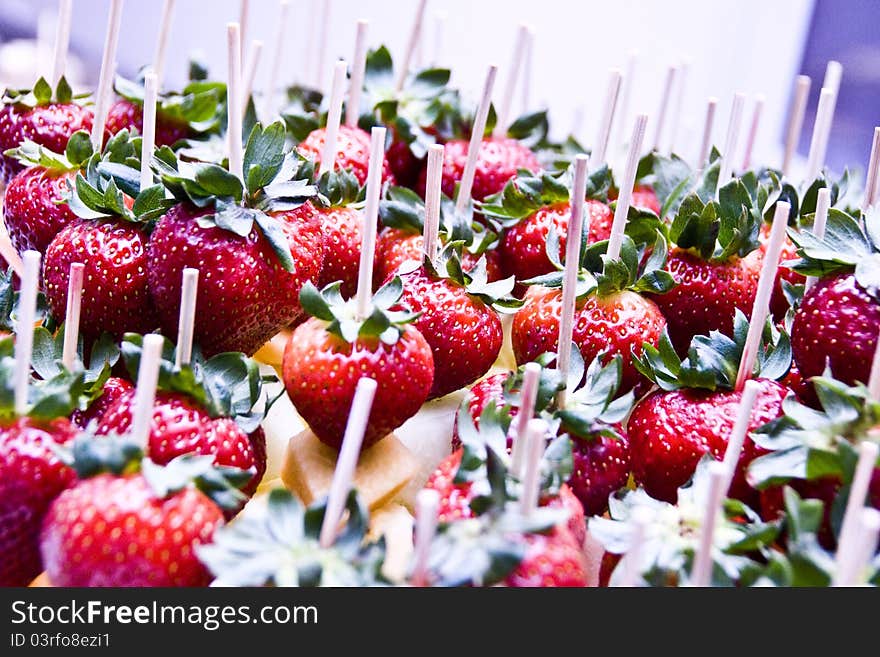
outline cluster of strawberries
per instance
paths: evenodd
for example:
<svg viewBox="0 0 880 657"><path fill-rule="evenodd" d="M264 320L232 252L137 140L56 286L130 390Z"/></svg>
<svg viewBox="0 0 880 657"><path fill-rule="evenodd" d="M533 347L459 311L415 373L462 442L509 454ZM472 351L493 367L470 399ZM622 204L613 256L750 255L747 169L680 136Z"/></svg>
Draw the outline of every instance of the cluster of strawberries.
<svg viewBox="0 0 880 657"><path fill-rule="evenodd" d="M377 384L363 439L366 449L415 415L425 402L472 386L459 413L451 453L426 484L439 495L439 527L418 577L437 585L583 586L590 580L583 551L587 525L611 555L626 552L636 506L677 514L674 547L642 551L640 572L648 582L685 583L697 548L689 508L697 504L706 459L723 460L743 393L738 376L777 202L789 203L788 234L755 366L747 374L759 386L724 516L731 527L715 557L721 582L797 583L805 559L815 566L836 545L840 528L833 511L846 503L854 476L853 453L880 421L880 403L869 383L880 324L878 217L871 208L851 207L845 184L824 174L797 189L773 169L757 169L720 181L717 157L698 173L677 157L652 153L641 159L635 190L620 190L607 165L591 171L585 195L584 228L577 266L572 364L564 373L556 369L572 186L571 145L548 140L546 112L514 121L506 136L486 136L468 174L469 134L480 121L448 84L448 70L416 72L390 103L391 57L383 47L369 55L360 124L337 126L334 167L321 167L328 133L320 97L313 90L291 89L282 122L249 125L240 177L224 158L225 85L201 80L159 99L150 184L140 179L143 88L121 79L98 147L91 141L92 108L62 81L54 91L42 79L33 90L7 92L0 114L4 221L15 255L37 250L43 258L40 286L46 302L25 409L13 406L14 336L0 340L4 373L0 417L0 584L25 585L43 569L59 585L204 585L212 580L241 584L374 583L381 578L382 545L364 544L366 513L355 496L349 498L348 539L324 546L297 500L276 490L267 506L219 529L253 495L266 467L261 377L251 356L280 331L291 328L281 370L288 397L319 440L339 449L358 382L366 376ZM179 338L184 273L198 270L193 362L181 365L172 342L165 343L146 446L131 442L137 390L132 386L149 332ZM71 368L59 363L73 265L83 265L79 355ZM425 254L430 178L425 154L434 143L443 145L438 254ZM372 177L381 182L380 229L363 299L363 212ZM287 562L243 568L261 546L241 544L257 536L303 548L298 580ZM520 412L545 419L543 458L522 466ZM0 324L13 328L19 285L12 269L0 279ZM633 191L618 256L607 255L618 193ZM485 377L502 352L504 316L513 314L508 327L518 370ZM371 127L382 124L390 137L378 172L370 168ZM824 237L811 231L822 196L830 201ZM880 468L873 470L868 502L880 509ZM822 502L821 520L805 527L809 504L797 496ZM458 199L459 184L469 175L470 198ZM538 391L529 401L524 383L530 376ZM799 558L810 530L819 538ZM522 502L536 485L537 505ZM314 563L327 565L314 581Z"/></svg>

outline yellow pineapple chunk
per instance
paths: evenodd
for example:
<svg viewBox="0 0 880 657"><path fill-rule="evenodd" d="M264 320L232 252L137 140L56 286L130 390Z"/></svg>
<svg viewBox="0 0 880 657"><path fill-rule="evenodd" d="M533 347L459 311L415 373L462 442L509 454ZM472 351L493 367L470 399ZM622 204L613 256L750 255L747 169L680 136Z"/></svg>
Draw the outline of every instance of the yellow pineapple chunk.
<svg viewBox="0 0 880 657"><path fill-rule="evenodd" d="M361 453L354 475L354 485L369 508L373 510L391 501L416 473L419 465L418 460L394 435L391 434ZM337 451L321 442L310 430L306 429L290 439L281 470L281 478L287 488L296 494L306 506L310 505L329 491L337 459Z"/></svg>

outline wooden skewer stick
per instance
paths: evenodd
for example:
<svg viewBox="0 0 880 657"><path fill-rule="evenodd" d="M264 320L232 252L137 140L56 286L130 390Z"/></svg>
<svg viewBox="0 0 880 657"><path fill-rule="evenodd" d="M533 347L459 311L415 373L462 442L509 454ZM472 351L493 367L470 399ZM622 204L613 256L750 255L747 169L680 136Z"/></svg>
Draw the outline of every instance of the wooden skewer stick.
<svg viewBox="0 0 880 657"><path fill-rule="evenodd" d="M354 474L378 383L373 379L364 377L359 380L356 387L339 455L329 491L326 509L319 536L320 545L325 548L333 545L348 493L352 486Z"/></svg>
<svg viewBox="0 0 880 657"><path fill-rule="evenodd" d="M823 80L823 88L827 88L833 91L835 98L835 103L839 92L842 77L843 67L837 60L829 60L827 63L825 76Z"/></svg>
<svg viewBox="0 0 880 657"><path fill-rule="evenodd" d="M712 549L714 541L714 534L722 502L725 495L724 486L727 470L722 463L716 461L709 464L709 487L706 506L700 529L700 540L694 561L691 577L691 585L699 587L705 587L710 585L712 568Z"/></svg>
<svg viewBox="0 0 880 657"><path fill-rule="evenodd" d="M240 0L239 22L240 30L240 37L242 45L246 42L248 32L250 11L250 0Z"/></svg>
<svg viewBox="0 0 880 657"><path fill-rule="evenodd" d="M123 0L111 0L107 29L98 86L96 91L95 108L91 136L91 140L95 151L100 151L103 141L103 135L113 82L113 72L115 65L122 14Z"/></svg>
<svg viewBox="0 0 880 657"><path fill-rule="evenodd" d="M707 107L699 153L696 160L696 169L701 170L707 166L711 148L713 128L718 102L718 97L710 97L707 102Z"/></svg>
<svg viewBox="0 0 880 657"><path fill-rule="evenodd" d="M823 88L820 93L811 141L804 184L809 184L818 177L824 165L825 154L827 147L827 140L826 135L830 135L830 125L833 120L833 107L835 102L834 93L831 89Z"/></svg>
<svg viewBox="0 0 880 657"><path fill-rule="evenodd" d="M251 46L248 61L248 66L244 83L244 90L242 98L242 106L245 108L253 93L256 76L258 70L264 44L263 40L254 40Z"/></svg>
<svg viewBox="0 0 880 657"><path fill-rule="evenodd" d="M28 250L22 255L23 267L21 279L19 305L19 314L15 328L15 336L14 355L15 359L14 402L14 408L16 415L21 416L27 412L28 394L28 387L32 358L34 327L36 316L36 307L40 273L40 265L41 257L38 251Z"/></svg>
<svg viewBox="0 0 880 657"><path fill-rule="evenodd" d="M880 126L874 128L871 151L864 190L864 197L862 209L866 211L874 205L877 199L877 195L878 179L880 179Z"/></svg>
<svg viewBox="0 0 880 657"><path fill-rule="evenodd" d="M856 586L864 583L863 573L875 555L880 537L880 512L873 508L861 508L859 515L859 522L855 532L851 557L842 559L835 576L838 581L834 586Z"/></svg>
<svg viewBox="0 0 880 657"><path fill-rule="evenodd" d="M624 151L626 144L626 140L628 136L627 130L630 123L629 112L634 85L634 80L636 72L639 55L639 51L635 49L629 52L623 78L622 85L617 133L617 137L615 141L617 145L618 151ZM615 163L617 153L613 156Z"/></svg>
<svg viewBox="0 0 880 657"><path fill-rule="evenodd" d="M371 148L366 188L366 203L363 215L361 252L359 265L358 284L356 294L356 313L359 318L365 318L369 313L372 286L373 266L375 254L379 200L382 183L382 174L386 129L382 127L373 127L371 133Z"/></svg>
<svg viewBox="0 0 880 657"><path fill-rule="evenodd" d="M657 114L657 124L653 146L652 150L659 151L662 141L662 136L669 105L672 95L672 91L679 73L679 67L673 65L668 67L662 92L661 99Z"/></svg>
<svg viewBox="0 0 880 657"><path fill-rule="evenodd" d="M718 190L728 182L732 174L734 158L740 130L745 94L739 92L734 95L725 143L724 150L721 155L721 162L719 175L716 190L716 201Z"/></svg>
<svg viewBox="0 0 880 657"><path fill-rule="evenodd" d="M826 187L818 189L816 209L812 231L815 237L822 240L824 237L828 213L830 206L830 190ZM805 283L805 293L810 290L818 280L816 276L807 276Z"/></svg>
<svg viewBox="0 0 880 657"><path fill-rule="evenodd" d="M439 230L441 203L441 193L444 150L444 146L435 144L429 147L427 158L426 187L425 196L425 213L423 243L424 254L436 269L439 240Z"/></svg>
<svg viewBox="0 0 880 657"><path fill-rule="evenodd" d="M458 213L463 213L470 199L477 162L482 143L491 102L492 92L497 72L497 66L491 64L488 69L480 102L476 114L473 125L468 149L467 158L460 183L455 208Z"/></svg>
<svg viewBox="0 0 880 657"><path fill-rule="evenodd" d="M766 319L769 312L769 304L779 264L779 260L787 229L790 203L779 201L776 206L769 240L767 245L756 294L749 323L749 328L736 379L735 390L741 391L747 379L751 377L757 357L757 352Z"/></svg>
<svg viewBox="0 0 880 657"><path fill-rule="evenodd" d="M69 47L72 11L72 0L59 0L59 7L57 16L52 75L51 82L53 88L57 85L60 79L65 74L66 64Z"/></svg>
<svg viewBox="0 0 880 657"><path fill-rule="evenodd" d="M361 19L357 23L354 53L353 57L348 99L346 110L346 119L345 124L352 129L358 125L360 104L365 74L367 47L367 36L369 21Z"/></svg>
<svg viewBox="0 0 880 657"><path fill-rule="evenodd" d="M227 94L228 118L227 132L229 141L229 172L241 179L243 178L243 150L242 137L243 123L241 83L241 55L240 32L239 23L227 23L227 44L228 66Z"/></svg>
<svg viewBox="0 0 880 657"><path fill-rule="evenodd" d="M622 72L618 69L610 69L608 82L603 109L591 158L594 169L602 167L606 162L607 153L614 116L618 101L622 78Z"/></svg>
<svg viewBox="0 0 880 657"><path fill-rule="evenodd" d="M328 114L323 150L319 170L319 176L334 170L337 155L338 135L341 119L342 108L347 71L346 61L340 60L335 63L331 89L329 97Z"/></svg>
<svg viewBox="0 0 880 657"><path fill-rule="evenodd" d="M77 357L77 350L83 289L84 263L72 263L70 268L66 309L64 327L64 336L62 356L62 364L68 370L72 370Z"/></svg>
<svg viewBox="0 0 880 657"><path fill-rule="evenodd" d="M415 530L414 563L411 580L414 586L425 586L429 585L428 576L428 565L430 553L430 547L436 533L438 521L439 495L434 489L422 489L416 497L416 515Z"/></svg>
<svg viewBox="0 0 880 657"><path fill-rule="evenodd" d="M791 104L791 108L786 127L784 152L781 170L785 177L790 176L792 160L796 150L801 133L811 85L811 77L804 75L799 75L796 79Z"/></svg>
<svg viewBox="0 0 880 657"><path fill-rule="evenodd" d="M175 0L164 0L159 26L157 41L153 61L153 69L157 78L157 88L161 90L167 56L167 50L173 13L175 4Z"/></svg>
<svg viewBox="0 0 880 657"><path fill-rule="evenodd" d="M403 89L409 70L417 42L421 36L422 26L427 0L420 0L416 12L404 55L401 61L401 66L396 83L395 89L398 93Z"/></svg>
<svg viewBox="0 0 880 657"><path fill-rule="evenodd" d="M562 292L562 305L558 338L556 367L563 383L566 384L570 366L578 274L580 270L580 256L583 234L589 230L584 231L584 210L588 164L588 156L581 154L576 156L574 167L574 177L570 200L570 217L566 232L567 239ZM567 384L557 394L557 406L564 408L567 396Z"/></svg>
<svg viewBox="0 0 880 657"><path fill-rule="evenodd" d="M529 111L531 107L531 99L532 79L534 63L535 29L531 26L527 26L523 60L523 69L521 91L522 112L525 113Z"/></svg>
<svg viewBox="0 0 880 657"><path fill-rule="evenodd" d="M440 66L443 59L443 47L444 37L448 15L446 11L439 11L434 14L433 54L431 61L431 66L436 67Z"/></svg>
<svg viewBox="0 0 880 657"><path fill-rule="evenodd" d="M522 62L528 36L528 27L524 24L520 24L517 31L513 52L511 54L510 65L504 91L498 108L497 119L494 131L495 137L502 137L506 135L510 113Z"/></svg>
<svg viewBox="0 0 880 657"><path fill-rule="evenodd" d="M611 230L607 252L608 259L615 260L619 258L623 237L632 196L639 159L644 139L648 116L643 114L637 117L630 142L624 174L619 189L619 193Z"/></svg>
<svg viewBox="0 0 880 657"><path fill-rule="evenodd" d="M198 287L199 269L187 267L183 271L182 277L181 300L178 329L178 337L175 361L175 366L178 370L191 363Z"/></svg>
<svg viewBox="0 0 880 657"><path fill-rule="evenodd" d="M620 587L635 587L640 585L641 579L641 572L640 568L641 556L647 537L647 530L653 518L653 513L645 507L639 506L634 509L632 515L632 534L629 548L622 559L622 575L619 583Z"/></svg>
<svg viewBox="0 0 880 657"><path fill-rule="evenodd" d="M747 137L743 159L742 170L747 171L750 165L757 134L760 125L760 121L764 105L766 100L764 95L759 94L755 98L755 103Z"/></svg>
<svg viewBox="0 0 880 657"><path fill-rule="evenodd" d="M320 5L321 9L320 16L320 29L318 33L318 39L317 56L315 78L315 88L323 90L325 77L324 72L325 57L329 35L331 8L331 0L320 0Z"/></svg>
<svg viewBox="0 0 880 657"><path fill-rule="evenodd" d="M520 392L520 404L517 416L512 425L514 429L511 464L511 470L514 475L521 478L523 474L523 470L526 453L526 439L528 422L533 418L540 378L541 367L538 363L530 362L524 368L523 380Z"/></svg>
<svg viewBox="0 0 880 657"><path fill-rule="evenodd" d="M308 27L305 40L304 47L302 71L303 70L302 81L305 86L310 86L314 87L314 79L315 45L317 34L320 30L320 21L318 9L318 5L322 0L307 0L306 5L306 16L302 23Z"/></svg>
<svg viewBox="0 0 880 657"><path fill-rule="evenodd" d="M867 440L860 443L858 447L859 455L849 493L839 536L836 561L834 585L843 585L838 579L846 576L847 567L846 560L851 558L857 550L857 532L860 512L865 506L865 501L880 452L880 446L876 443Z"/></svg>
<svg viewBox="0 0 880 657"><path fill-rule="evenodd" d="M527 451L523 479L522 496L520 500L520 510L523 515L529 515L537 508L540 484L540 462L545 446L545 438L548 429L547 424L544 420L536 418L528 421L525 437Z"/></svg>
<svg viewBox="0 0 880 657"><path fill-rule="evenodd" d="M148 445L161 359L164 340L161 335L152 333L144 336L138 371L138 377L134 397L130 435L131 439L142 447L146 451Z"/></svg>
<svg viewBox="0 0 880 657"><path fill-rule="evenodd" d="M266 116L271 117L275 115L277 107L277 103L278 89L281 67L284 60L283 55L284 44L287 39L287 30L286 28L289 11L289 0L280 0L278 22L276 29L274 48L271 65L270 74L268 81L268 86L265 93L266 103Z"/></svg>
<svg viewBox="0 0 880 657"><path fill-rule="evenodd" d="M153 172L151 168L151 162L155 148L156 122L158 95L158 77L151 69L144 76L144 92L142 140L140 179L140 190L142 191L152 186L153 182Z"/></svg>
<svg viewBox="0 0 880 657"><path fill-rule="evenodd" d="M690 67L690 60L684 60L680 63L676 82L674 102L672 109L669 140L668 140L666 151L670 155L674 150L678 135L679 128L682 123L682 110L684 103L687 79Z"/></svg>
<svg viewBox="0 0 880 657"><path fill-rule="evenodd" d="M754 407L760 384L753 380L748 380L744 384L735 422L727 443L723 461L726 473L725 484L723 488L724 495L728 491L734 475L736 467L740 457L748 430L752 411Z"/></svg>

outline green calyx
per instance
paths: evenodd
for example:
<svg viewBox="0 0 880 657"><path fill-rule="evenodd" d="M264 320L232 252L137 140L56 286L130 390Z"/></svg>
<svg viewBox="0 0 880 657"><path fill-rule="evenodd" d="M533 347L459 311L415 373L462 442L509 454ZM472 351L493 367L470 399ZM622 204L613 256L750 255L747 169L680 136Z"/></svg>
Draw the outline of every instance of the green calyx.
<svg viewBox="0 0 880 657"><path fill-rule="evenodd" d="M186 161L178 158L170 148L164 147L157 151L153 160L153 167L163 184L178 201L188 202L200 208L213 207L214 213L200 216L195 220L204 228L216 227L246 238L256 225L263 233L285 270L292 271L294 264L290 248L279 219L271 214L294 210L315 196L316 188L306 180L293 179L301 165L301 158L294 153L285 151L285 130L282 122L276 122L265 128L256 123L249 136L243 158L243 181L218 164Z"/></svg>
<svg viewBox="0 0 880 657"><path fill-rule="evenodd" d="M0 330L11 333L14 331L18 314L18 309L21 297L20 292L14 289L14 272L10 265L7 271L0 270ZM35 320L42 325L50 319L48 304L45 295L38 291Z"/></svg>
<svg viewBox="0 0 880 657"><path fill-rule="evenodd" d="M385 583L381 573L385 552L384 542L365 543L369 522L367 509L354 489L349 492L346 502L347 520L330 547L321 547L319 540L327 504L326 498L305 509L294 495L284 489L275 489L269 493L266 506L252 505L244 510L234 522L217 529L211 543L197 547L197 555L215 577L215 586L276 586L280 587L357 586L380 585Z"/></svg>
<svg viewBox="0 0 880 657"><path fill-rule="evenodd" d="M361 186L351 170L335 170L325 172L314 182L317 192L316 204L322 207L336 207L349 206L359 209L364 205L366 188ZM314 168L314 162L307 160L300 172L307 167ZM313 176L305 176L301 173L298 177L309 179Z"/></svg>
<svg viewBox="0 0 880 657"><path fill-rule="evenodd" d="M176 347L165 338L160 363L158 385L159 390L184 394L192 398L214 418L224 417L232 418L245 433L256 431L272 403L268 401L262 404L264 383L277 381L275 376L261 376L257 362L239 352L225 352L205 359L198 349L194 349L191 363L178 368L175 364ZM130 333L125 335L120 347L122 358L133 378L139 370L144 336Z"/></svg>
<svg viewBox="0 0 880 657"><path fill-rule="evenodd" d="M752 434L754 443L771 452L751 462L748 472L748 482L759 489L793 480L813 480L825 477L838 477L846 486L851 482L858 457L858 444L864 441L880 442L880 434L872 431L880 422L880 402L875 401L864 384L849 386L832 378L829 371L824 376L811 379L822 408L817 410L800 403L791 395L783 401L783 415Z"/></svg>
<svg viewBox="0 0 880 657"><path fill-rule="evenodd" d="M657 347L649 343L643 343L643 354L639 357L633 355L632 360L637 370L665 391L687 388L705 389L713 391L720 389L730 390L734 388L750 322L738 308L735 315L732 338L713 330L709 336L696 336L691 343L687 357L683 360L678 357L665 330ZM789 371L791 364L791 348L788 334L774 325L771 318L767 318L759 346L755 366L751 376L775 380L782 378Z"/></svg>
<svg viewBox="0 0 880 657"><path fill-rule="evenodd" d="M698 464L692 480L678 490L678 505L652 499L643 489L619 491L609 497L609 518L596 516L589 519L588 528L590 533L609 553L624 555L629 551L635 533L636 509L645 509L648 522L644 529L644 539L635 568L647 586L674 586L688 584L699 543L705 508L709 500L709 464L713 462L711 456L704 456ZM763 522L757 513L738 500L725 500L713 537L711 585L716 586L733 586L754 578L754 574L760 572L780 531L780 522ZM627 565L625 555L612 574L611 585L619 584Z"/></svg>
<svg viewBox="0 0 880 657"><path fill-rule="evenodd" d="M49 171L61 173L81 170L88 162L94 153L90 137L87 132L81 130L71 135L64 153L59 154L28 139L21 143L17 148L4 151L5 156L14 158L27 167L34 166L39 166Z"/></svg>
<svg viewBox="0 0 880 657"><path fill-rule="evenodd" d="M683 199L694 183L695 172L689 166L686 161L674 154L667 156L660 154L655 150L641 158L637 167L636 180L638 184L650 185L656 194L661 206L660 216L665 217L676 212Z"/></svg>
<svg viewBox="0 0 880 657"><path fill-rule="evenodd" d="M193 80L180 93L163 93L158 97L157 115L168 121L187 125L196 133L217 132L221 126L221 120L225 114L226 88L225 83ZM145 92L142 79L136 82L117 75L114 84L115 92L123 98L139 105L143 105Z"/></svg>
<svg viewBox="0 0 880 657"><path fill-rule="evenodd" d="M320 91L296 85L287 89L287 103L281 111L281 116L289 134L296 143L305 140L310 133L326 123L327 108L323 106L324 96Z"/></svg>
<svg viewBox="0 0 880 657"><path fill-rule="evenodd" d="M319 290L310 282L306 283L300 291L299 301L303 309L310 315L328 323L327 330L351 345L361 338L378 338L383 344L394 345L405 331L408 325L419 316L406 309L391 310L398 306L403 290L402 280L397 275L376 291L371 300L369 314L363 317L358 316L354 299L344 300L340 292L341 282L335 282Z"/></svg>
<svg viewBox="0 0 880 657"><path fill-rule="evenodd" d="M74 102L83 102L90 94L74 95L70 86L65 77L62 76L54 91L44 77L40 77L32 89L7 89L0 100L1 103L31 108L53 104L68 104Z"/></svg>

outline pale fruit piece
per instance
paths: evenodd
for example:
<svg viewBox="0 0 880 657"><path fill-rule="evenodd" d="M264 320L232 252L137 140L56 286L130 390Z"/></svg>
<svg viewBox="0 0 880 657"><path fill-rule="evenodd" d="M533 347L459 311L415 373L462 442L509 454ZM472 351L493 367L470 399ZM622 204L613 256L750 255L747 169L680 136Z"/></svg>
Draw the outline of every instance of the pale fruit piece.
<svg viewBox="0 0 880 657"><path fill-rule="evenodd" d="M268 398L273 399L281 393L267 414L262 423L266 438L267 460L267 469L262 481L268 481L279 478L290 438L306 428L306 424L298 414L287 395L283 390L283 383L272 383L264 386Z"/></svg>
<svg viewBox="0 0 880 657"><path fill-rule="evenodd" d="M46 572L44 571L33 580L28 586L31 587L52 587L54 586L51 582Z"/></svg>
<svg viewBox="0 0 880 657"><path fill-rule="evenodd" d="M399 504L391 503L379 509L371 516L370 527L367 540L375 541L384 536L386 544L386 554L382 569L383 575L393 582L401 583L406 580L414 548L413 541L413 532L414 520L407 508Z"/></svg>
<svg viewBox="0 0 880 657"><path fill-rule="evenodd" d="M511 329L514 315L511 313L500 313L500 317L503 333L503 340L502 347L494 364L493 367L504 371L515 371L517 368L516 360L512 345Z"/></svg>
<svg viewBox="0 0 880 657"><path fill-rule="evenodd" d="M260 348L252 357L259 362L270 366L276 370L280 377L284 350L291 334L290 330L282 330Z"/></svg>
<svg viewBox="0 0 880 657"><path fill-rule="evenodd" d="M353 484L371 511L393 500L418 471L418 460L393 433L361 453L355 472ZM336 464L338 452L320 441L308 428L289 439L281 472L281 478L287 488L296 494L307 507L328 493Z"/></svg>
<svg viewBox="0 0 880 657"><path fill-rule="evenodd" d="M605 550L602 544L595 539L587 532L583 548L586 565L585 569L586 573L586 586L591 587L599 587L600 570Z"/></svg>

